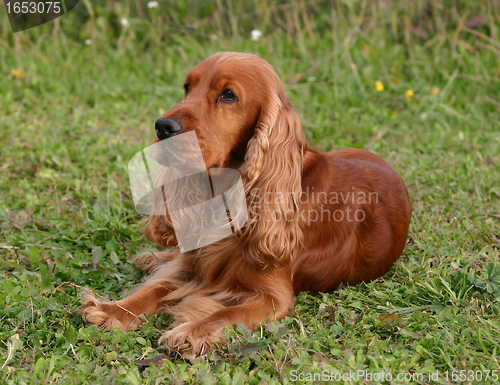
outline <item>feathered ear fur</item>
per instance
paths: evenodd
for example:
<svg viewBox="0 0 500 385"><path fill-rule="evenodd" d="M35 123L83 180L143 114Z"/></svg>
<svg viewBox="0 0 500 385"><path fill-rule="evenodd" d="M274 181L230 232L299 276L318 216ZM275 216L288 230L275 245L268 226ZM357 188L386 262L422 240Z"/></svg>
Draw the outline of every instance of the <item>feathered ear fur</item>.
<svg viewBox="0 0 500 385"><path fill-rule="evenodd" d="M171 249L178 248L177 240L171 221L170 217L167 212L166 215L151 215L142 223L140 227L140 231L145 234L147 238L151 241L155 243L159 246Z"/></svg>
<svg viewBox="0 0 500 385"><path fill-rule="evenodd" d="M172 171L167 168L161 169L157 176L159 187L154 190L154 202L152 213L143 225L143 231L149 239L160 246L173 249L179 247L179 242L192 246L194 241L189 237L199 238L204 234L204 218L212 213L207 212L206 208L196 209L196 205L211 199L209 179L205 171L163 184L164 178L171 179L165 175L171 175ZM176 224L174 232L174 223Z"/></svg>
<svg viewBox="0 0 500 385"><path fill-rule="evenodd" d="M243 251L244 258L263 267L284 266L293 261L302 242L302 232L299 226L299 201L302 190L301 181L303 159L306 143L299 118L285 94L278 76L274 75L274 86L269 87L271 93L264 104L254 135L248 145L244 164L241 170L245 185L249 215L248 222L238 234Z"/></svg>

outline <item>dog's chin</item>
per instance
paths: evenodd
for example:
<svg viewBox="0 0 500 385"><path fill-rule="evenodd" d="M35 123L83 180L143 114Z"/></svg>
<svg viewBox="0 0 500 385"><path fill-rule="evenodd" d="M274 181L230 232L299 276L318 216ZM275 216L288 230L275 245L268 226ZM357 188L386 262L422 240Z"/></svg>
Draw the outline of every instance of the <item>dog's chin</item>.
<svg viewBox="0 0 500 385"><path fill-rule="evenodd" d="M200 169L200 165L195 155L188 153L190 152L185 152L180 155L176 154L165 154L162 156L157 157L157 161L163 166L170 167L175 169L181 172L185 172L189 170L196 169Z"/></svg>
<svg viewBox="0 0 500 385"><path fill-rule="evenodd" d="M190 145L183 146L179 146L173 151L167 146L161 146L156 149L154 156L157 162L163 166L170 167L179 168L183 168L188 167L193 168L200 167L200 158L199 151L192 151L194 150Z"/></svg>
<svg viewBox="0 0 500 385"><path fill-rule="evenodd" d="M181 171L188 169L199 168L200 166L199 148L188 142L182 143L178 143L175 147L175 151L173 151L169 145L162 146L157 144L163 141L155 134L154 144L161 147L157 147L155 152L154 157L159 164L166 167L172 167ZM224 167L224 162L220 160L216 160L206 161L206 157L202 154L206 168L220 168Z"/></svg>

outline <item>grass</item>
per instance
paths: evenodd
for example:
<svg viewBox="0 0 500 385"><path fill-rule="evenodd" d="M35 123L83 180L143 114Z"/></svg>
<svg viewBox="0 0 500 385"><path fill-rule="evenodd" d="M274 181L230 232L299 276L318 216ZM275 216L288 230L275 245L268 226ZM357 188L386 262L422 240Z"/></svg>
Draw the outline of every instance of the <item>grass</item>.
<svg viewBox="0 0 500 385"><path fill-rule="evenodd" d="M398 2L341 1L329 2L161 2L156 10L138 2L103 5L85 1L58 21L13 35L4 14L0 15L0 180L2 195L0 206L0 382L9 384L70 383L102 384L217 383L321 383L328 379L306 377L326 371L337 375L353 372L407 374L405 383L500 383L491 374L500 374L500 183L500 2L491 0L484 2ZM139 215L134 210L128 185L127 162L137 151L152 143L154 120L183 97L182 85L186 70L210 54L223 50L249 51L269 60L285 83L288 94L299 113L310 145L325 151L350 146L375 152L394 166L406 182L414 206L409 242L402 257L388 274L372 282L326 294L298 296L294 314L279 323L266 324L253 333L240 327L228 331L229 345L191 363L178 359L144 369L134 362L159 356L157 329L167 328L169 319L154 316L136 332L103 332L94 327L85 328L76 311L85 286L110 299L122 298L143 279L131 262L135 254L153 246L138 232ZM258 42L250 39L250 29L261 29L265 34ZM481 14L481 23L467 28L466 22ZM121 17L129 18L130 28L120 26ZM390 383L377 378L364 378L369 383ZM375 81L383 82L384 91L376 91Z"/></svg>

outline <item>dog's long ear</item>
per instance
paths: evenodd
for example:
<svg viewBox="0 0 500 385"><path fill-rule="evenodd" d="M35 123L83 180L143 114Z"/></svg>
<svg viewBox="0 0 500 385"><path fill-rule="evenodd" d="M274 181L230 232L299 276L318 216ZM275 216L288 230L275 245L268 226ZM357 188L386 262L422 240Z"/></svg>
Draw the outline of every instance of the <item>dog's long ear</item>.
<svg viewBox="0 0 500 385"><path fill-rule="evenodd" d="M153 205L151 211L151 215L140 225L140 229L147 237L151 241L157 244L158 246L172 249L174 248L178 248L178 244L170 215L167 209L167 206L165 202L165 190L161 183L159 183L159 187L154 190Z"/></svg>
<svg viewBox="0 0 500 385"><path fill-rule="evenodd" d="M178 248L178 245L174 230L170 222L170 218L166 215L150 215L140 226L140 230L146 235L148 239L156 244L161 247L172 249Z"/></svg>
<svg viewBox="0 0 500 385"><path fill-rule="evenodd" d="M303 159L306 143L299 118L285 94L277 74L271 92L263 106L254 134L248 145L244 164L242 170L249 213L248 222L238 234L243 251L244 258L263 267L288 265L294 259L302 241L302 233L299 227L299 201L302 190L301 181Z"/></svg>

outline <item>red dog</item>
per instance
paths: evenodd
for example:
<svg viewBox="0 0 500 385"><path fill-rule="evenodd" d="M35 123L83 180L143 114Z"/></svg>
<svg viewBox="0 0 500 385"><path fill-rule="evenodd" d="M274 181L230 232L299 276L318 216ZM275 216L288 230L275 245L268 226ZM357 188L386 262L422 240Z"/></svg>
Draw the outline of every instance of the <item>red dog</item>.
<svg viewBox="0 0 500 385"><path fill-rule="evenodd" d="M222 341L223 327L239 322L253 329L266 320L279 320L286 316L293 305L293 295L301 291L326 292L347 284L352 285L377 278L387 272L403 251L408 234L411 212L410 200L403 181L393 168L377 156L362 150L350 148L326 154L307 147L299 118L285 93L279 77L267 62L254 55L228 52L215 54L190 71L184 84L185 98L156 122L156 142L180 133L196 131L207 168L233 168L241 173L247 199L248 221L236 234L208 246L187 253L171 252L146 253L137 257L136 264L146 271L156 270L132 295L118 302L102 303L88 293L84 298L80 311L84 322L110 330L115 324L124 330L136 329L142 322L137 316L165 312L174 315L173 325L159 340L169 348L187 355L200 355L212 350L214 342ZM177 242L169 215L148 217L144 230L149 239L162 247L177 249Z"/></svg>

